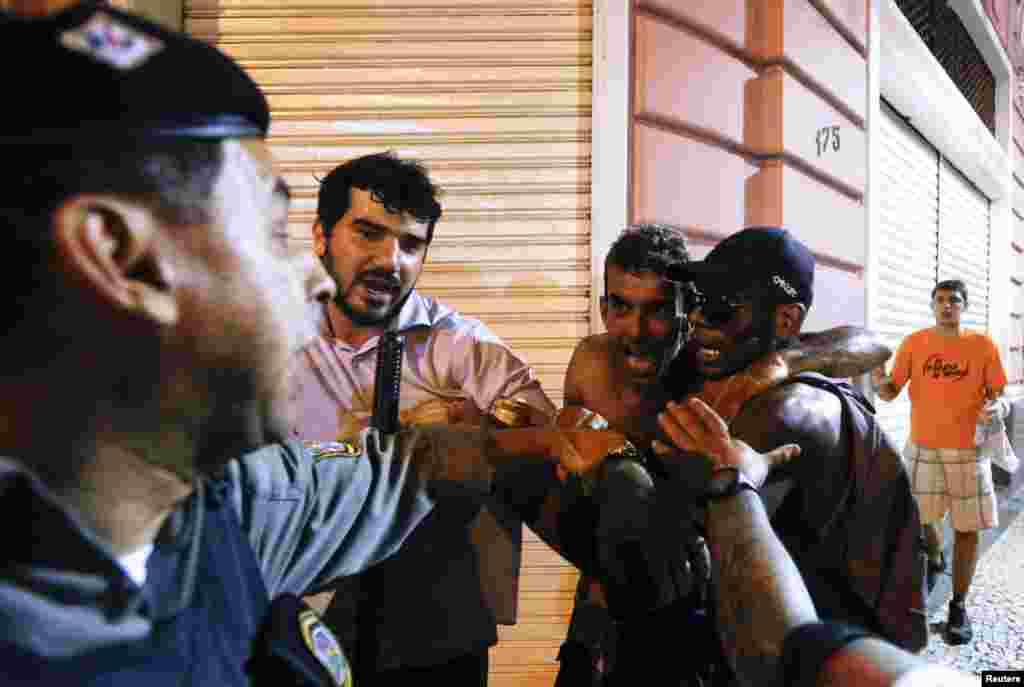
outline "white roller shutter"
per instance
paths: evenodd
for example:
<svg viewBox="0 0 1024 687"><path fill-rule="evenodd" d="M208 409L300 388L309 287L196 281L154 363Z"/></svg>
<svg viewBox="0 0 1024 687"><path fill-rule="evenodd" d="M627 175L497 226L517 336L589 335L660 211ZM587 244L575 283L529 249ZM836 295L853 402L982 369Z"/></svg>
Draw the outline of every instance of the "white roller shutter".
<svg viewBox="0 0 1024 687"><path fill-rule="evenodd" d="M444 213L435 233L419 288L462 312L480 319L532 364L552 400L561 405L563 374L577 341L590 333L590 241L592 2L580 0L185 0L185 28L236 58L266 92L274 116L268 142L293 193L290 232L308 238L314 219L319 179L347 158L387 150L423 161L442 188ZM490 687L548 687L555 681L558 648L565 638L577 580L576 570L526 529L519 592L519 623L499 628L500 644L490 652Z"/></svg>
<svg viewBox="0 0 1024 687"><path fill-rule="evenodd" d="M930 306L930 291L934 285L938 266L938 230L939 200L938 157L936 151L924 138L905 123L896 112L883 103L881 159L879 167L882 177L879 222L873 237L878 255L877 270L873 278L878 280L877 299L869 326L883 337L884 341L895 350L906 334L935 323ZM909 435L910 403L905 390L895 402L877 402L877 416L882 426L900 447Z"/></svg>
<svg viewBox="0 0 1024 687"><path fill-rule="evenodd" d="M940 164L939 177L940 210L939 215L939 244L941 248L939 256L938 280L962 279L968 287L969 305L961 320L964 326L987 331L989 322L990 202L975 186L943 157Z"/></svg>

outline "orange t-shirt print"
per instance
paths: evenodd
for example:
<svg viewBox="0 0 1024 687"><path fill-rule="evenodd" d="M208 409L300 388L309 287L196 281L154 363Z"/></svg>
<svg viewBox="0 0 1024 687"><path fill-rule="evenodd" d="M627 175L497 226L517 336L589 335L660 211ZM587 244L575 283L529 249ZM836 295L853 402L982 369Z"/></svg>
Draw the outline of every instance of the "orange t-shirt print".
<svg viewBox="0 0 1024 687"><path fill-rule="evenodd" d="M944 336L931 329L916 332L904 339L897 353L891 377L894 384L901 388L909 381L909 394L911 402L911 436L915 443L930 448L973 448L977 418L985 402L986 387L1000 393L1007 382L996 345L986 334L963 328L959 337Z"/></svg>

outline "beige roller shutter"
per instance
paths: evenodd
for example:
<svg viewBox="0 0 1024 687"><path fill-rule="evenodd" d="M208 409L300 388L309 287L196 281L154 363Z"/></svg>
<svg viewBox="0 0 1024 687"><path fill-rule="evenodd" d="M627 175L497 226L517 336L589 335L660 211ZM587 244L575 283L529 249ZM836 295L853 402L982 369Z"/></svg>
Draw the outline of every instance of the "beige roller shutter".
<svg viewBox="0 0 1024 687"><path fill-rule="evenodd" d="M580 0L306 0L301 3L276 0L186 0L185 28L236 57L266 91L274 116L269 142L295 195L290 230L306 238L314 219L317 179L347 158L388 149L424 161L445 191L444 210L419 287L465 313L481 318L535 367L548 394L560 405L564 370L576 341L589 333L590 221L591 2ZM552 685L575 585L575 571L527 533L518 626L501 629L501 642L491 655L492 685Z"/></svg>
<svg viewBox="0 0 1024 687"><path fill-rule="evenodd" d="M881 157L878 168L882 176L879 221L872 237L878 257L876 274L877 300L869 326L895 351L904 337L914 331L935 324L930 305L930 293L935 283L938 264L938 157L933 147L902 120L896 112L883 102L881 125ZM900 448L910 433L910 406L908 394L906 389L891 404L878 400L876 407L880 423Z"/></svg>

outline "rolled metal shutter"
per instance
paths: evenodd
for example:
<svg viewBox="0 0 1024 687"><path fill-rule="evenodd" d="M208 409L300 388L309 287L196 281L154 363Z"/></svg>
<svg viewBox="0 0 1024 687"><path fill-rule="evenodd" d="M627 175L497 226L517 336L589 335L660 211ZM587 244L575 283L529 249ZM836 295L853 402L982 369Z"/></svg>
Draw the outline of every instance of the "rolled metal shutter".
<svg viewBox="0 0 1024 687"><path fill-rule="evenodd" d="M275 0L185 0L185 30L214 44L238 60L266 92L274 116L268 142L294 194L289 230L296 237L308 237L315 215L317 180L346 159L387 149L423 161L443 190L444 217L438 225L419 288L466 314L480 318L534 366L547 393L560 405L565 367L578 340L590 334L590 236L592 3L585 0L316 0L297 4ZM575 569L526 530L517 626L499 628L500 643L490 654L491 687L551 686L558 666L555 657L565 635L577 577Z"/></svg>
<svg viewBox="0 0 1024 687"><path fill-rule="evenodd" d="M895 352L904 336L935 323L930 304L930 292L934 285L938 268L939 174L938 156L934 148L883 101L881 129L882 142L879 172L881 176L879 221L873 239L877 253L877 301L869 324ZM910 431L910 406L907 390L891 403L878 401L877 416L881 425L895 441L897 446L902 446Z"/></svg>
<svg viewBox="0 0 1024 687"><path fill-rule="evenodd" d="M961 173L942 157L939 169L939 247L938 280L959 279L964 281L968 288L969 306L962 316L962 325L979 330L987 330L989 325L990 224L990 201Z"/></svg>

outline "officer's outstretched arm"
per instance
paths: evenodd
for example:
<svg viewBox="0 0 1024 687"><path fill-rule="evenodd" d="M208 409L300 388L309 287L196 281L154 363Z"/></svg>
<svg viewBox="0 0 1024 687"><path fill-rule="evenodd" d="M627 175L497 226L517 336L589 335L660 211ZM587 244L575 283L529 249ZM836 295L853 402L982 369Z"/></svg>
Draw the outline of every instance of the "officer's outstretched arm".
<svg viewBox="0 0 1024 687"><path fill-rule="evenodd" d="M564 464L572 471L583 471L626 442L619 434L608 431L558 431L555 426L493 431L471 426L430 425L411 427L395 435L383 436L373 429L363 429L358 442L290 442L266 447L229 464L226 473L237 514L260 563L271 596L286 591L301 595L323 589L337 577L357 573L394 554L417 525L443 499L447 504L453 494L465 497L451 502L482 502L491 494L495 472L521 461L545 464L552 473L554 464Z"/></svg>

